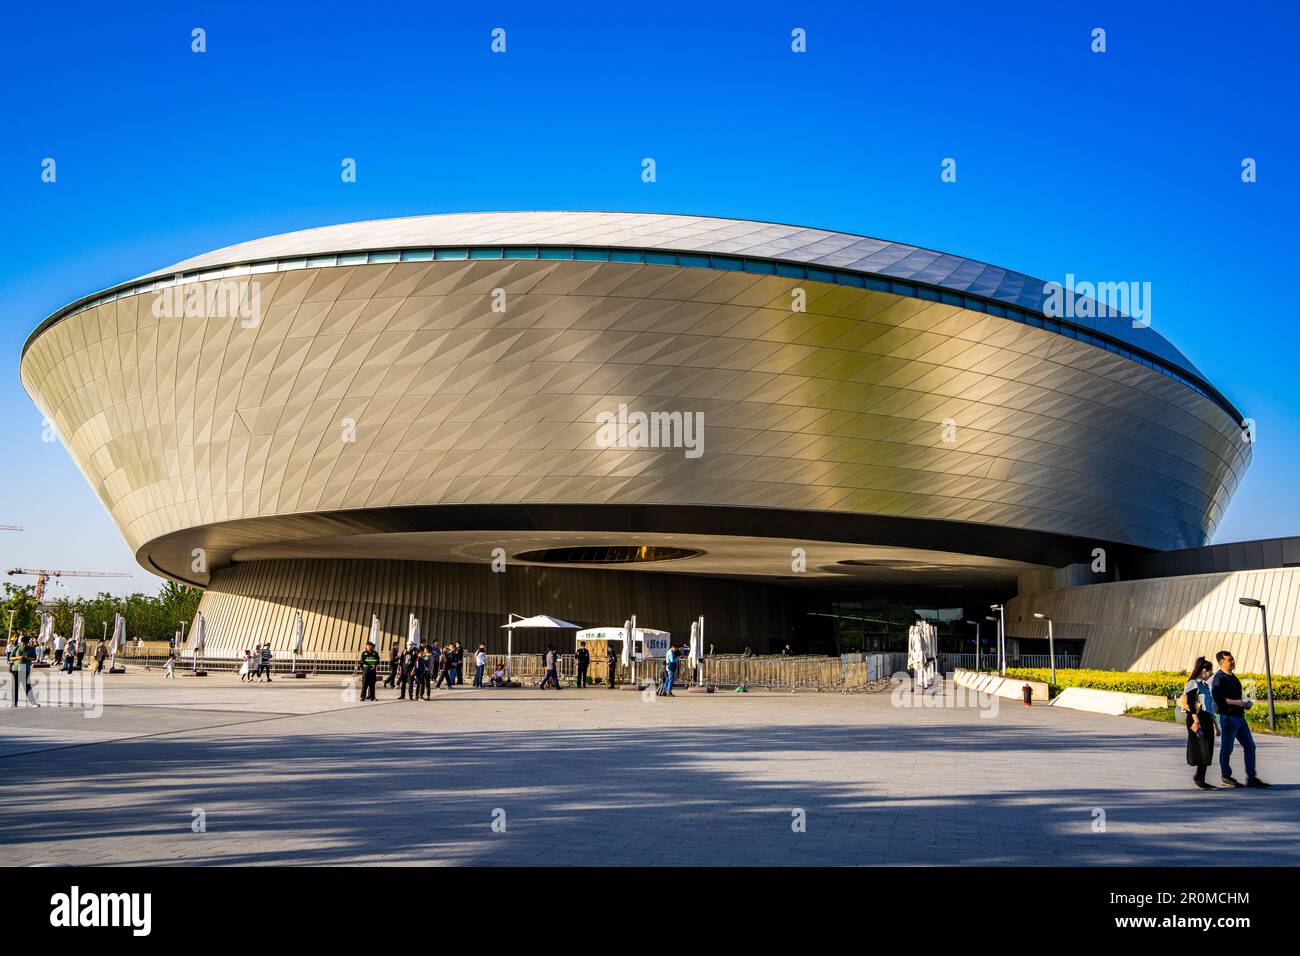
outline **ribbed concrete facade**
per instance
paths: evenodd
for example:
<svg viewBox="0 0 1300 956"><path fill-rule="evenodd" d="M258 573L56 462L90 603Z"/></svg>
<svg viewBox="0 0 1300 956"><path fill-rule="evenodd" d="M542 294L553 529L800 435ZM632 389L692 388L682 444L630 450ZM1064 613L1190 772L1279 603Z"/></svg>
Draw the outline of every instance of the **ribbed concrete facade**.
<svg viewBox="0 0 1300 956"><path fill-rule="evenodd" d="M200 607L207 620L209 656L230 657L268 638L276 654L289 654L295 613L303 612L305 654L318 659L353 659L368 638L372 614L379 616L383 630L381 651L407 639L409 613L420 618L422 636L474 646L484 642L491 653L505 653L507 615L545 612L582 626L619 625L639 610L638 625L666 630L684 639L695 616L706 615L709 641L721 652L741 651L747 640L779 635L778 595L764 585L670 574L518 567L497 573L482 565L392 561L266 561L247 562L218 572ZM549 642L568 651L573 650L574 630L520 630L513 636L513 651L539 653Z"/></svg>
<svg viewBox="0 0 1300 956"><path fill-rule="evenodd" d="M1014 637L1046 638L1046 625L1032 616L1037 611L1051 616L1056 638L1085 639L1081 667L1124 670L1189 670L1197 655L1211 658L1221 649L1232 650L1241 671L1264 672L1263 646L1259 611L1238 604L1239 597L1254 598L1267 604L1272 666L1276 674L1300 674L1300 567L1125 581L1059 589L1014 598L1007 603L1007 634Z"/></svg>

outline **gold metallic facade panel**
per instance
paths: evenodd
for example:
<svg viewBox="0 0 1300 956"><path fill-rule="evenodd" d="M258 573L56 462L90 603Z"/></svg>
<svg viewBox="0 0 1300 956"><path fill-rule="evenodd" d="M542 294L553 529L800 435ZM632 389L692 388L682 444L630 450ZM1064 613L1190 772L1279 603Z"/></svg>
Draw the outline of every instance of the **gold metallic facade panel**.
<svg viewBox="0 0 1300 956"><path fill-rule="evenodd" d="M515 504L701 505L886 515L1002 526L1159 549L1202 545L1219 519L1251 456L1235 425L1216 404L1164 375L1089 345L983 313L881 292L770 276L630 263L510 260L413 262L297 269L216 282L258 283L258 323L220 314L158 319L152 306L162 292L124 297L60 319L33 339L21 363L24 382L134 550L177 531L241 519L414 505ZM596 417L622 404L638 410L703 413L704 454L690 459L679 449L601 448ZM793 289L807 291L807 312L791 312ZM504 290L505 312L493 312L494 290Z"/></svg>

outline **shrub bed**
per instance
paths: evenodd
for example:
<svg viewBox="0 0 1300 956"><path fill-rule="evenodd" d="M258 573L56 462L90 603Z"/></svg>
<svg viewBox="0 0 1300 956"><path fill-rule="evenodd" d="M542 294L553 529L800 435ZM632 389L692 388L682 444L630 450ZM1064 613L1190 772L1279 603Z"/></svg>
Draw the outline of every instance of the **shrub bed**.
<svg viewBox="0 0 1300 956"><path fill-rule="evenodd" d="M1008 668L1007 676L1049 682L1053 697L1066 687L1081 687L1120 692L1157 695L1172 699L1181 694L1188 680L1185 673L1169 671L1133 672L1080 669L1057 669L1055 684L1050 683L1050 670L1046 668ZM1300 700L1300 677L1273 675L1273 692L1275 700ZM1256 684L1256 700L1265 701L1267 697L1264 674L1237 673L1243 683L1253 679Z"/></svg>

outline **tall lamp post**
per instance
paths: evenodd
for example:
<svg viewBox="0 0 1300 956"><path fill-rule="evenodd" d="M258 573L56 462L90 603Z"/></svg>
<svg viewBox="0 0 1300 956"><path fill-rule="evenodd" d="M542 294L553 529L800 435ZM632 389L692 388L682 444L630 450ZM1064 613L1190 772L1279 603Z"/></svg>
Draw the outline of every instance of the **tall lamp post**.
<svg viewBox="0 0 1300 956"><path fill-rule="evenodd" d="M1051 678L1051 683L1055 684L1056 680L1053 623L1051 617L1041 612L1035 612L1034 617L1038 619L1043 620L1047 623L1049 644L1049 659Z"/></svg>
<svg viewBox="0 0 1300 956"><path fill-rule="evenodd" d="M1271 679L1271 663L1267 629L1266 606L1257 599L1242 597L1238 602L1243 606L1257 608L1261 614L1261 618L1268 704L1270 730L1276 731L1276 724L1274 702Z"/></svg>
<svg viewBox="0 0 1300 956"><path fill-rule="evenodd" d="M1005 606L1001 604L994 604L989 607L998 614L998 638L999 672L1001 676L1005 676L1006 666Z"/></svg>
<svg viewBox="0 0 1300 956"><path fill-rule="evenodd" d="M980 669L980 663L979 659L980 651L980 622L973 620L966 620L965 623L975 626L975 665L974 669L978 672Z"/></svg>

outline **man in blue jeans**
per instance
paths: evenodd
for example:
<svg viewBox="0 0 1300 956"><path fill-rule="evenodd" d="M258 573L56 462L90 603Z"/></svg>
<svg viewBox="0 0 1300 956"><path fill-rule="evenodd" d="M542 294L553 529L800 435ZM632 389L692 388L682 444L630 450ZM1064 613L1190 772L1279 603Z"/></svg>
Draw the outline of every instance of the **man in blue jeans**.
<svg viewBox="0 0 1300 956"><path fill-rule="evenodd" d="M1235 742L1240 741L1244 755L1247 779L1245 786L1263 788L1270 786L1256 776L1256 749L1252 734L1245 716L1245 711L1253 706L1253 701L1245 700L1241 682L1234 676L1235 661L1230 651L1222 650L1215 655L1220 668L1211 679L1211 692L1219 718L1222 741L1219 759L1223 786L1231 788L1244 786L1231 774L1230 761Z"/></svg>
<svg viewBox="0 0 1300 956"><path fill-rule="evenodd" d="M665 658L664 681L662 688L656 693L660 696L674 696L672 691L675 681L678 664L678 656L675 647L670 644L667 649Z"/></svg>

